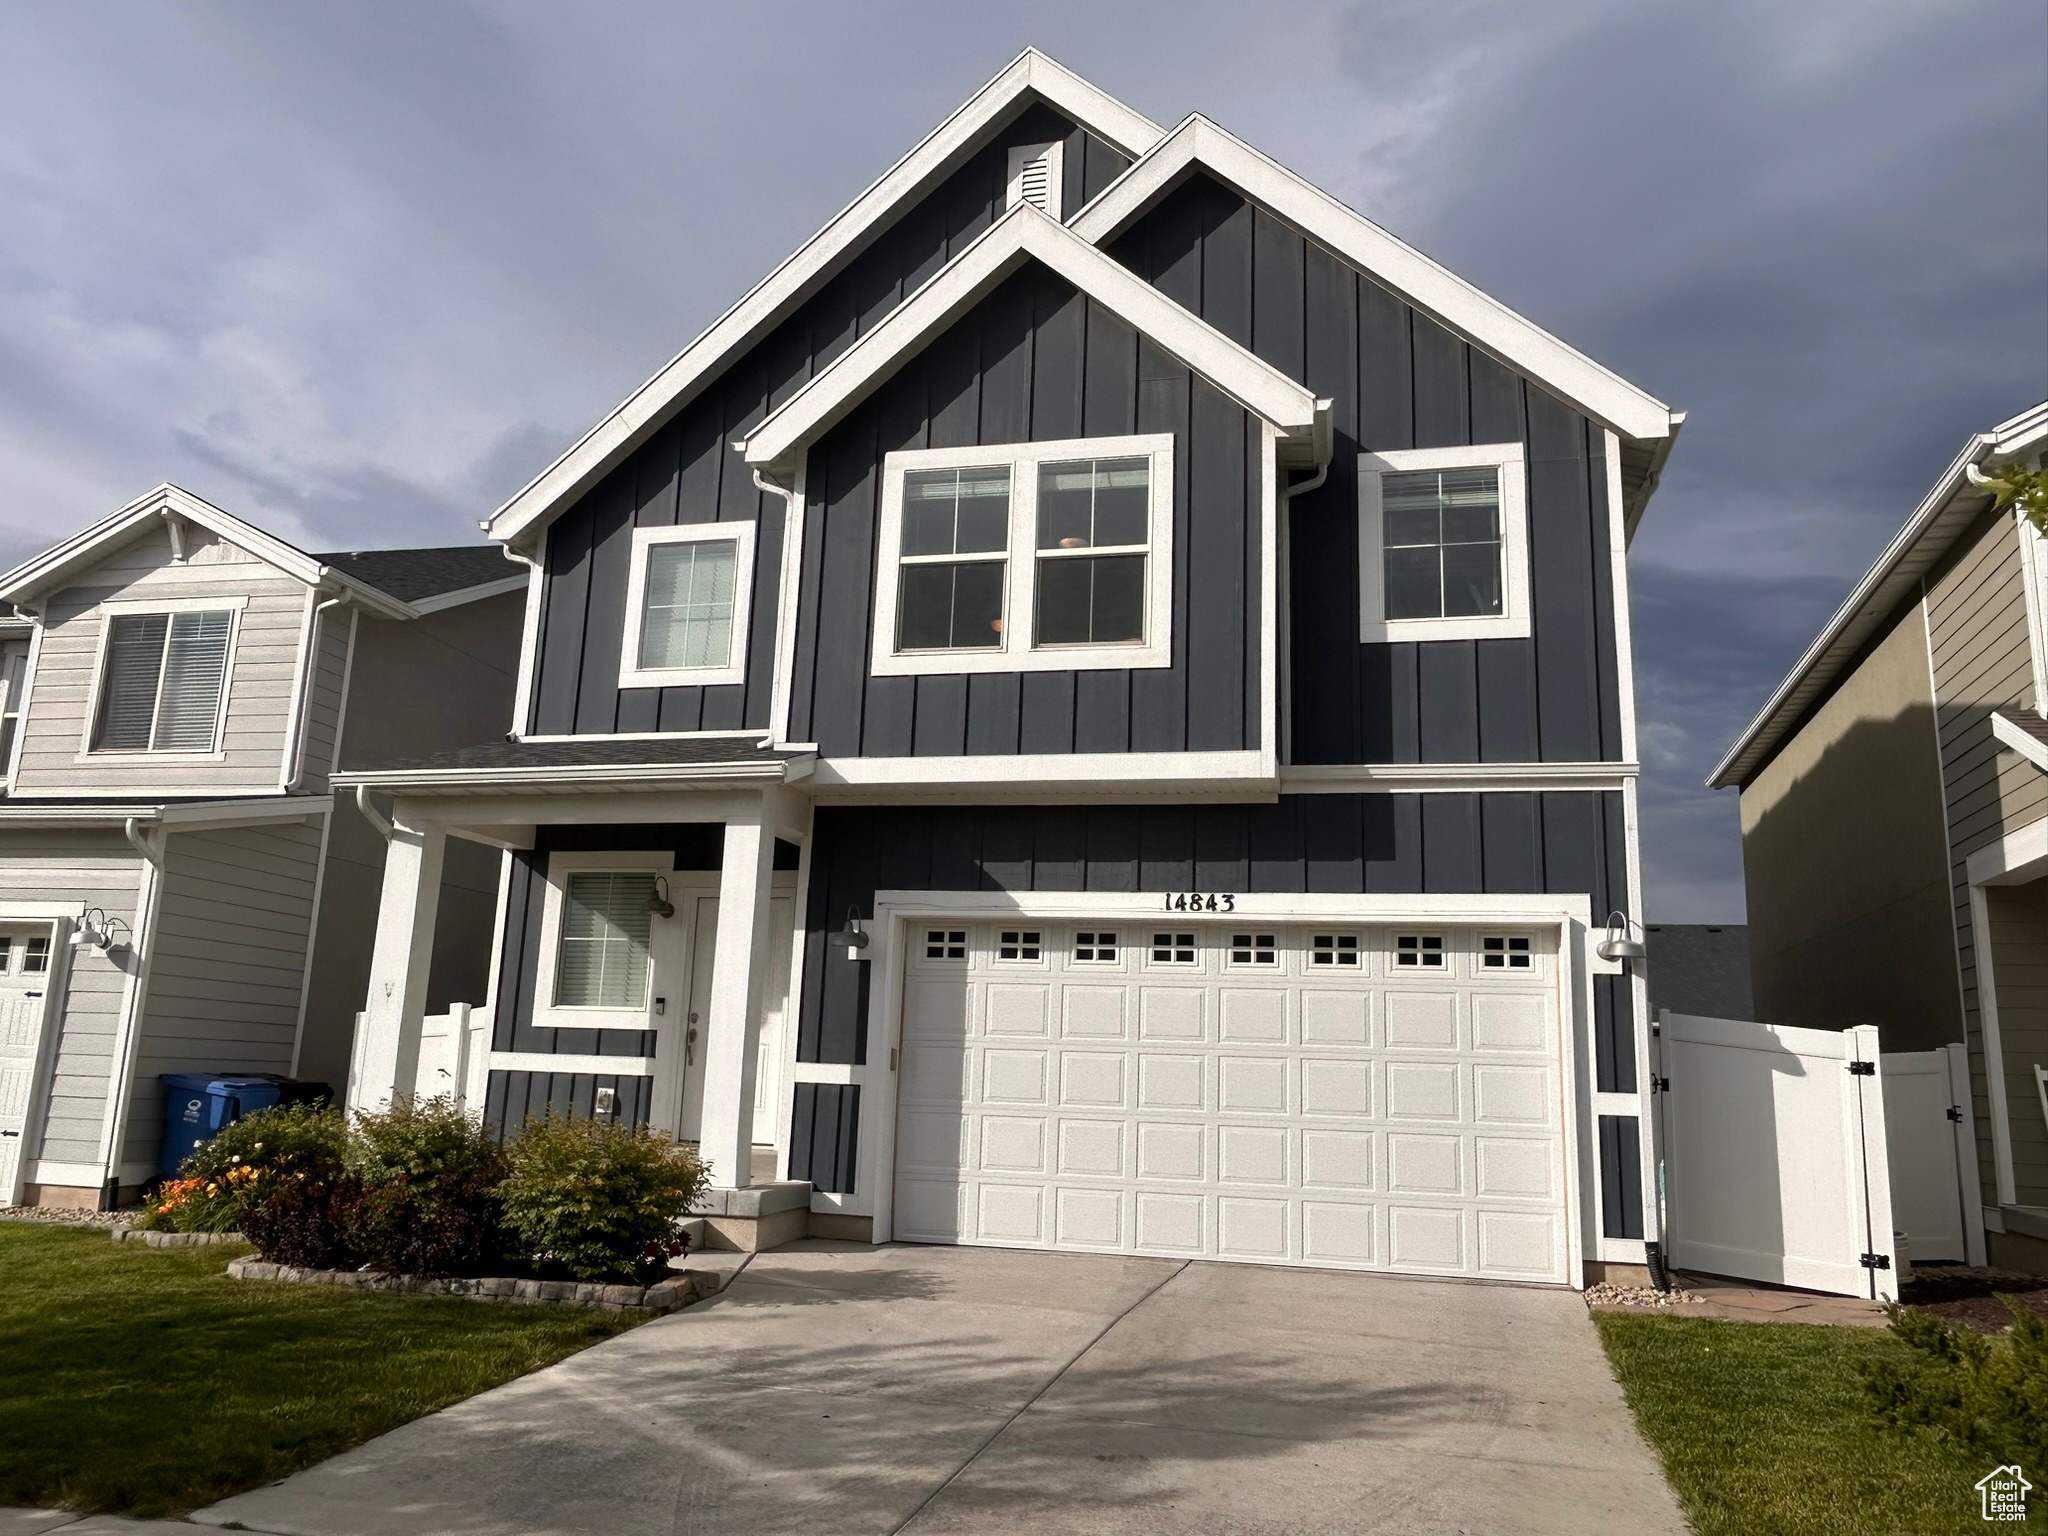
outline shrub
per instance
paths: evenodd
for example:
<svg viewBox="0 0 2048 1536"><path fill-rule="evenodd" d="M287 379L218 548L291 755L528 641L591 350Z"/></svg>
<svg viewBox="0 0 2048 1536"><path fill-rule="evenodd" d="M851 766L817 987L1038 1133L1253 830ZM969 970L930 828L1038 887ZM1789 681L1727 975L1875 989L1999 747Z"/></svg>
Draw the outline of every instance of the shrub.
<svg viewBox="0 0 2048 1536"><path fill-rule="evenodd" d="M261 1257L270 1262L317 1269L351 1268L360 1260L353 1241L363 1192L359 1179L342 1169L326 1175L300 1173L277 1179L264 1198L246 1213L242 1229Z"/></svg>
<svg viewBox="0 0 2048 1536"><path fill-rule="evenodd" d="M141 1225L162 1230L225 1232L240 1229L249 1213L281 1180L301 1174L330 1177L341 1169L348 1137L345 1117L338 1111L307 1104L262 1109L225 1127L218 1135L196 1147L181 1165L178 1178L166 1183L150 1197Z"/></svg>
<svg viewBox="0 0 2048 1536"><path fill-rule="evenodd" d="M697 1156L661 1133L604 1122L550 1118L529 1122L505 1150L509 1171L501 1191L505 1221L538 1266L578 1280L622 1280L645 1283L664 1271L667 1259L683 1250L677 1226L708 1185L708 1171Z"/></svg>
<svg viewBox="0 0 2048 1536"><path fill-rule="evenodd" d="M1905 1363L1885 1362L1866 1371L1866 1389L1880 1418L1899 1426L1925 1428L1991 1464L2048 1465L2048 1323L2010 1296L2001 1298L2016 1319L2008 1334L1993 1339L1911 1307L1890 1306L1891 1329L1914 1353Z"/></svg>
<svg viewBox="0 0 2048 1536"><path fill-rule="evenodd" d="M501 1150L477 1120L445 1098L419 1100L400 1098L386 1111L358 1115L348 1155L349 1166L363 1192L352 1208L348 1242L374 1269L417 1275L473 1274L487 1268L508 1250L497 1193L505 1168Z"/></svg>

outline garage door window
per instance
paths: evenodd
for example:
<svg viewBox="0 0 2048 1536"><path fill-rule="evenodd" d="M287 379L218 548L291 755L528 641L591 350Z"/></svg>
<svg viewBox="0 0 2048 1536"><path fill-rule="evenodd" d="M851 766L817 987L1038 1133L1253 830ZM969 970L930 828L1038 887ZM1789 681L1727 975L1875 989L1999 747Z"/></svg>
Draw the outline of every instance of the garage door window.
<svg viewBox="0 0 2048 1536"><path fill-rule="evenodd" d="M1530 970L1533 966L1530 940L1525 937L1509 936L1487 936L1483 939L1482 958L1483 969Z"/></svg>
<svg viewBox="0 0 2048 1536"><path fill-rule="evenodd" d="M1190 932L1160 932L1153 935L1150 950L1150 961L1155 966L1194 966L1198 960L1194 934Z"/></svg>
<svg viewBox="0 0 2048 1536"><path fill-rule="evenodd" d="M1042 933L1036 930L1006 930L1001 932L997 959L1014 962L1035 963L1041 961L1043 956Z"/></svg>
<svg viewBox="0 0 2048 1536"><path fill-rule="evenodd" d="M967 956L966 940L967 936L964 930L933 929L926 932L925 959L930 960L965 960Z"/></svg>
<svg viewBox="0 0 2048 1536"><path fill-rule="evenodd" d="M1318 934L1313 936L1311 964L1318 967L1344 967L1357 968L1360 964L1359 940L1354 935Z"/></svg>
<svg viewBox="0 0 2048 1536"><path fill-rule="evenodd" d="M1436 935L1397 935L1395 965L1406 968L1443 969L1446 964L1443 937Z"/></svg>
<svg viewBox="0 0 2048 1536"><path fill-rule="evenodd" d="M1276 967L1278 963L1276 936L1270 933L1233 934L1231 941L1230 962L1233 966Z"/></svg>
<svg viewBox="0 0 2048 1536"><path fill-rule="evenodd" d="M1115 931L1085 930L1076 932L1073 958L1076 963L1116 963L1119 957L1118 935Z"/></svg>

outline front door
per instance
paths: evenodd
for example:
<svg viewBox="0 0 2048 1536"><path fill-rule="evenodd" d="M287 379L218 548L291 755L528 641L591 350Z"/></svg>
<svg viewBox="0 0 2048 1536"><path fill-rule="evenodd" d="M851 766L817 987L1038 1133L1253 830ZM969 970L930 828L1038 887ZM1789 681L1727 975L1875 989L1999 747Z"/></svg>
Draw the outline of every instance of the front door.
<svg viewBox="0 0 2048 1536"><path fill-rule="evenodd" d="M680 1139L695 1142L701 1135L704 1054L715 960L719 899L714 892L687 892L679 902L677 920L685 923L687 999L681 1024L681 1111L678 1119ZM794 892L778 892L771 897L771 949L762 983L762 1014L752 1034L757 1064L752 1140L759 1145L774 1143L779 1103L777 1082L794 914Z"/></svg>
<svg viewBox="0 0 2048 1536"><path fill-rule="evenodd" d="M13 1203L19 1199L23 1152L39 1066L52 962L50 931L47 925L0 925L0 1203Z"/></svg>

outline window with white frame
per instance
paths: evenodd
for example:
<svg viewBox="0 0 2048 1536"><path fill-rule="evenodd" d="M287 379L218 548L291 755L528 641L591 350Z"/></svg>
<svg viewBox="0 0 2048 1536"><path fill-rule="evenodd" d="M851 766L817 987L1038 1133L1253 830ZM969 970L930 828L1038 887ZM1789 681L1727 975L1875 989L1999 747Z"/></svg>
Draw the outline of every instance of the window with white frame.
<svg viewBox="0 0 2048 1536"><path fill-rule="evenodd" d="M552 854L546 878L534 1022L538 1027L649 1029L658 951L675 920L659 917L661 881L672 872L673 856L653 853L574 853Z"/></svg>
<svg viewBox="0 0 2048 1536"><path fill-rule="evenodd" d="M751 521L634 529L620 683L624 687L734 684L744 682L756 529Z"/></svg>
<svg viewBox="0 0 2048 1536"><path fill-rule="evenodd" d="M4 778L12 761L14 743L18 730L25 692L29 644L27 640L0 642L0 778Z"/></svg>
<svg viewBox="0 0 2048 1536"><path fill-rule="evenodd" d="M1381 452L1360 455L1360 540L1361 640L1368 641L1527 637L1530 631L1525 449L1520 443Z"/></svg>
<svg viewBox="0 0 2048 1536"><path fill-rule="evenodd" d="M89 746L92 752L214 754L218 749L227 690L228 667L240 604L215 599L175 605L104 604L103 631Z"/></svg>
<svg viewBox="0 0 2048 1536"><path fill-rule="evenodd" d="M879 675L1150 667L1171 664L1172 434L1146 436L894 453L886 459L872 669Z"/></svg>

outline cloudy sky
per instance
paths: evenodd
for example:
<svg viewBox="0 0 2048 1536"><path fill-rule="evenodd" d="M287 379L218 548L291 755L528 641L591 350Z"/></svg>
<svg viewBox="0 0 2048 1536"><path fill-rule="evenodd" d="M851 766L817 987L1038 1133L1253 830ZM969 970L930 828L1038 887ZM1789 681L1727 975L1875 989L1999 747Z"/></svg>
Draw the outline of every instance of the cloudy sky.
<svg viewBox="0 0 2048 1536"><path fill-rule="evenodd" d="M170 479L313 548L456 541L1024 46L1033 42L1163 124L1202 111L1691 416L1633 559L1652 920L1739 920L1743 905L1732 795L1707 795L1698 782L1965 437L2048 394L2048 18L2039 0L1726 0L1700 7L1645 0L1407 0L1349 5L1039 0L1026 20L976 4L460 3L456 0L12 1L0 10L0 566Z"/></svg>

